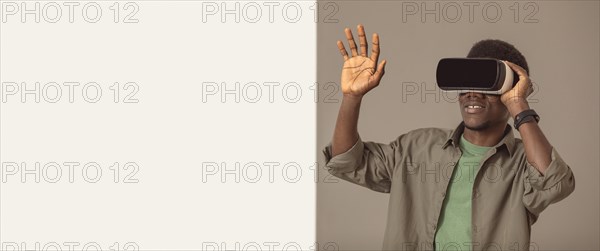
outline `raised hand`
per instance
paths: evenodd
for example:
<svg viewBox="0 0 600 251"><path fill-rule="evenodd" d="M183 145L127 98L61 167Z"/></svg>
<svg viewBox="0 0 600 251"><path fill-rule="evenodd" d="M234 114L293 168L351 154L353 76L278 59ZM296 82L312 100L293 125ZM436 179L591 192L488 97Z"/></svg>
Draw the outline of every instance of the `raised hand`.
<svg viewBox="0 0 600 251"><path fill-rule="evenodd" d="M509 112L513 118L520 112L524 110L529 109L527 98L533 91L533 86L531 81L526 70L519 66L511 62L505 61L511 69L517 73L519 77L519 80L512 89L505 93L501 95L501 99L502 103L506 106Z"/></svg>
<svg viewBox="0 0 600 251"><path fill-rule="evenodd" d="M378 85L384 73L384 69L386 62L384 59L378 66L378 59L380 51L379 41L379 37L375 32L372 36L373 49L370 58L367 53L368 49L364 28L362 25L358 25L358 30L360 46L360 54L358 53L356 44L351 31L348 27L344 30L353 56L349 57L342 41L337 41L337 45L344 59L344 63L341 76L341 86L343 94L357 97L361 97L369 91Z"/></svg>

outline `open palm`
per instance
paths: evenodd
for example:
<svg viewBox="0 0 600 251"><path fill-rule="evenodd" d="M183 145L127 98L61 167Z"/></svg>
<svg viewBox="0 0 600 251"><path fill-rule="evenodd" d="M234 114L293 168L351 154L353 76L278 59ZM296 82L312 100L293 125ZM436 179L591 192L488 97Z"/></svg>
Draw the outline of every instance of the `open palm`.
<svg viewBox="0 0 600 251"><path fill-rule="evenodd" d="M384 73L385 60L380 63L382 64L377 65L378 58L380 50L379 47L379 38L377 34L373 34L373 49L370 58L367 54L367 43L363 25L358 25L358 29L360 45L360 56L359 54L350 29L346 28L345 31L348 42L351 49L352 57L349 57L343 44L341 41L337 41L338 48L344 58L344 63L341 76L341 87L344 95L361 96L365 94L378 85Z"/></svg>

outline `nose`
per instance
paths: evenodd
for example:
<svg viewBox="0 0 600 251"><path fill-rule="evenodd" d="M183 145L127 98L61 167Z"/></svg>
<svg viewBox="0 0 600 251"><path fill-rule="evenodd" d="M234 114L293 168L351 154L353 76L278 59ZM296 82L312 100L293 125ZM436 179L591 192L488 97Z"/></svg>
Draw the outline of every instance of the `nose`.
<svg viewBox="0 0 600 251"><path fill-rule="evenodd" d="M485 97L484 94L476 92L471 92L473 91L469 92L461 93L461 96L464 98L478 98L483 99Z"/></svg>

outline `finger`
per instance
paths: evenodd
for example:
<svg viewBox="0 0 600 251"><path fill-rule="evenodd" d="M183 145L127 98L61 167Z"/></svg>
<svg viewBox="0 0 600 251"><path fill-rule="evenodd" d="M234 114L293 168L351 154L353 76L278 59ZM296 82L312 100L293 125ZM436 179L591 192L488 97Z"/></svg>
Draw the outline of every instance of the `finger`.
<svg viewBox="0 0 600 251"><path fill-rule="evenodd" d="M363 26L359 24L358 27L358 32L360 47L361 56L367 57L367 54L368 46L365 33L364 28Z"/></svg>
<svg viewBox="0 0 600 251"><path fill-rule="evenodd" d="M508 61L502 61L504 62L514 71L519 75L519 80L514 88L518 88L518 92L523 92L525 97L529 96L533 91L532 84L532 83L528 75L527 71L518 65Z"/></svg>
<svg viewBox="0 0 600 251"><path fill-rule="evenodd" d="M355 41L354 41L352 33L350 29L348 28L346 28L345 31L346 37L347 39L351 50L352 56L356 56L358 55L357 48Z"/></svg>
<svg viewBox="0 0 600 251"><path fill-rule="evenodd" d="M347 52L342 42L338 40L337 43L338 48L345 61L349 59Z"/></svg>
<svg viewBox="0 0 600 251"><path fill-rule="evenodd" d="M502 61L508 64L510 68L514 70L519 76L519 77L523 77L527 78L528 76L528 74L526 70L521 67L520 66L508 61Z"/></svg>
<svg viewBox="0 0 600 251"><path fill-rule="evenodd" d="M380 51L379 41L379 37L377 33L374 33L372 37L372 41L373 47L371 57L372 60L377 64Z"/></svg>
<svg viewBox="0 0 600 251"><path fill-rule="evenodd" d="M534 86L532 82L530 80L529 85L528 91L526 95L527 96L531 95L534 91Z"/></svg>
<svg viewBox="0 0 600 251"><path fill-rule="evenodd" d="M376 71L373 75L376 81L379 82L383 76L385 72L385 70L386 60L382 60L382 61L378 66Z"/></svg>

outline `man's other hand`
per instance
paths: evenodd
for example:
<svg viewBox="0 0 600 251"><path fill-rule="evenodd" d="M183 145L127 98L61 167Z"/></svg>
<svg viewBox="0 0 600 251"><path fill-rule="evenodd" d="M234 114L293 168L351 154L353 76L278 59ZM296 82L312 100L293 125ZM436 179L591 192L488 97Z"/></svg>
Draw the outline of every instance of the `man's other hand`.
<svg viewBox="0 0 600 251"><path fill-rule="evenodd" d="M364 28L360 23L358 29L360 48L360 55L358 50L350 28L345 28L345 34L350 47L352 56L349 57L342 41L337 41L337 45L344 59L344 63L341 78L341 85L342 91L345 96L358 97L360 98L369 91L378 85L384 73L384 69L386 62L384 59L378 66L378 58L380 53L379 36L375 32L372 36L373 49L370 58L367 53L368 49Z"/></svg>
<svg viewBox="0 0 600 251"><path fill-rule="evenodd" d="M519 113L525 110L529 109L527 98L533 91L533 86L531 81L526 70L519 66L511 62L503 61L508 64L510 68L518 74L519 80L512 89L505 93L501 95L501 99L502 103L506 106L510 113L513 118Z"/></svg>

